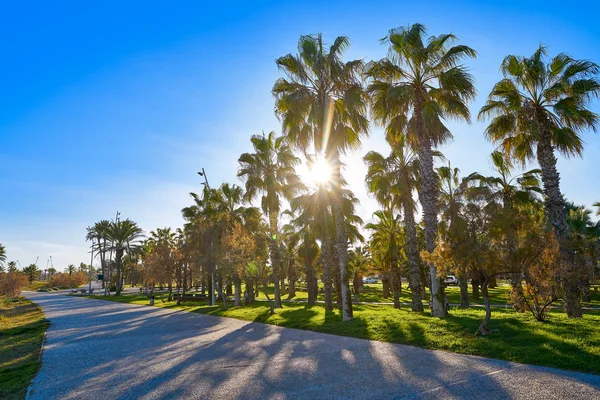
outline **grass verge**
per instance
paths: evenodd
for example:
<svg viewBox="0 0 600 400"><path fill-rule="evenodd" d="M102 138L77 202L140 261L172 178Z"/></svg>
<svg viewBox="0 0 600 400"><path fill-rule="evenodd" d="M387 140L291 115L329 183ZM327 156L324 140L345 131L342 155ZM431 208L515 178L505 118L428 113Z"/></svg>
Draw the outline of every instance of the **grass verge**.
<svg viewBox="0 0 600 400"><path fill-rule="evenodd" d="M8 400L17 399L24 399L29 384L39 368L40 362L38 361L44 334L49 324L40 308L28 300L21 298L12 301L4 298L0 298L0 398Z"/></svg>
<svg viewBox="0 0 600 400"><path fill-rule="evenodd" d="M219 306L210 306L204 303L183 303L178 307L174 301L168 302L156 297L155 306L199 313L233 318L338 335L412 345L430 349L436 349L525 363L600 374L600 312L589 312L581 319L567 319L563 311L552 312L547 322L542 323L535 321L531 315L503 309L493 310L490 327L499 331L487 337L476 336L475 332L484 314L484 309L453 309L450 316L443 320L431 317L425 313L414 313L405 309L398 310L386 305L354 305L355 320L342 323L339 311L328 312L320 305L309 307L302 304L286 304L273 315L269 315L268 304L261 302L249 306L233 307L225 311ZM143 295L121 295L108 298L101 296L91 296L95 298L126 303L148 305L148 298Z"/></svg>

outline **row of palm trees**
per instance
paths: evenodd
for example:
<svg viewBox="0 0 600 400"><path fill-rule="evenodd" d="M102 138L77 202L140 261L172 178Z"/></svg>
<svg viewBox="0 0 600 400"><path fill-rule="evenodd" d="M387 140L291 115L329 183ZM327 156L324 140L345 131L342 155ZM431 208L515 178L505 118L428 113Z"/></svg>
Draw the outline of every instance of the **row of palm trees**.
<svg viewBox="0 0 600 400"><path fill-rule="evenodd" d="M116 294L119 295L123 288L123 266L126 256L128 261L137 260L137 254L139 254L140 242L143 236L143 231L135 222L129 219L121 220L118 213L115 220L102 220L87 228L86 240L91 242L91 252L99 258L103 277L103 288L110 289L106 282L110 282L115 288Z"/></svg>
<svg viewBox="0 0 600 400"><path fill-rule="evenodd" d="M314 303L318 289L316 268L321 267L325 306L331 310L334 286L344 321L353 319L350 277L364 252L348 247L361 240L362 222L355 212L357 201L342 176L342 156L358 148L369 132L371 122L383 128L391 153L386 156L372 152L365 156L368 172L364 183L383 208L376 215L377 222L365 226L373 232L368 254L378 262L390 265L395 304L399 304L400 270L401 259L406 258L413 311L422 311L423 285L429 285L431 314L443 318L448 311L439 275L449 253L435 254L442 243L452 243L452 230L464 223L476 232L501 226L502 237L492 237L495 243L508 243L506 260L514 260L525 231L504 222L515 208L524 216L521 198L534 205L537 192L543 195L545 220L560 249L558 278L569 317L580 317L581 276L569 224L569 210L560 189L555 157L581 155L584 146L579 134L598 125L598 117L590 108L590 101L600 93L598 65L561 54L551 58L542 46L531 57L507 56L501 64L502 78L493 88L477 118L490 120L484 134L497 148L491 157L498 174L494 177L470 176L463 181L451 166L435 168L443 158L438 148L453 137L445 123L449 118L471 122L469 105L476 95L474 79L463 61L476 57L476 52L451 34L429 35L422 24L392 29L382 41L388 48L388 56L378 61L343 60L350 39L340 36L328 47L320 34L300 37L297 54L289 54L275 60L284 76L276 81L272 91L275 98L275 112L282 124L282 137L272 133L252 136L253 152L241 155L238 175L246 188L228 184L213 189L206 185L201 195L192 194L195 203L182 211L186 220L181 241L198 250L189 263L201 265L210 294L214 292L213 275L220 294L229 275L235 283L244 278L251 287L266 286L267 276L274 284L273 307L281 307L281 272L300 260L304 271L310 302ZM92 235L101 258L114 252L115 276L118 283L123 254L133 254L129 246L141 233L129 230L131 235ZM303 156L311 166L323 160L332 168L330 181L316 184L301 181L296 170ZM514 175L516 168L537 161L540 169ZM421 224L417 224L415 192L422 210ZM234 254L246 254L246 263L228 254L225 242ZM515 296L520 299L521 281L513 279ZM428 278L423 280L422 266L426 262ZM260 209L249 205L259 200Z"/></svg>
<svg viewBox="0 0 600 400"><path fill-rule="evenodd" d="M384 127L388 141L396 152L404 147L413 152L418 168L418 196L422 209L427 251L432 254L437 244L440 192L435 173L435 149L453 136L444 123L448 118L470 121L469 103L475 98L474 79L462 61L476 56L476 52L468 46L456 44L457 38L452 33L429 37L423 24L392 29L383 41L388 47L388 57L365 64L361 60L343 61L341 56L350 43L347 37L338 37L328 49L320 35L301 36L297 55L289 54L276 60L285 75L273 87L276 114L280 117L284 136L289 144L305 153L313 151L324 156L334 168L331 187L335 225L337 257L342 277L343 320L353 318L346 276L348 239L341 204L343 182L340 155L359 146L369 129L368 111L374 123ZM598 116L589 109L589 102L600 93L597 65L589 61L576 60L562 53L550 59L545 48L541 47L531 57L509 56L501 64L502 79L495 85L479 115L480 119L492 119L484 133L503 154L507 162L524 164L536 159L541 169L546 215L560 246L562 263L569 266L562 277L567 313L573 318L581 315L573 252L569 246L566 208L560 188L556 162L557 153L567 156L580 155L584 146L579 134L586 129L596 129ZM429 263L432 296L431 301L432 315L442 317L446 314L438 272L434 264ZM400 206L395 204L396 212L406 207L404 214L410 227L413 206L408 202ZM415 238L411 231L409 243Z"/></svg>

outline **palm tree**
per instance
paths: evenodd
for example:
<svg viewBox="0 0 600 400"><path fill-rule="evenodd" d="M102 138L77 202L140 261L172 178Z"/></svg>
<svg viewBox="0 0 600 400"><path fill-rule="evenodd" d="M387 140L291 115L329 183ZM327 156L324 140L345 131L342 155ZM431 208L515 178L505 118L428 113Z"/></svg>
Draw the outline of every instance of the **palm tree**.
<svg viewBox="0 0 600 400"><path fill-rule="evenodd" d="M469 176L467 180L479 180L481 184L488 188L488 201L501 204L504 214L507 218L515 218L516 214L522 206L530 204L536 200L536 195L541 193L539 176L540 170L534 169L517 174L512 174L514 167L510 158L498 151L494 151L491 155L492 165L499 176L484 177L476 173ZM511 277L513 306L519 311L524 310L524 301L522 285L522 271L515 271ZM503 229L507 242L507 250L509 259L514 259L517 243L517 233L513 225L509 224Z"/></svg>
<svg viewBox="0 0 600 400"><path fill-rule="evenodd" d="M7 270L9 273L14 272L12 273L17 272L17 263L14 261L9 261L8 264L8 268Z"/></svg>
<svg viewBox="0 0 600 400"><path fill-rule="evenodd" d="M299 158L294 156L284 137L277 137L273 131L266 135L253 135L251 140L255 153L243 153L239 159L240 168L238 172L238 177L242 178L246 184L245 200L250 202L261 195L261 207L264 215L268 218L271 238L270 247L271 266L273 270L274 290L274 300L276 309L281 307L280 284L279 280L280 264L278 222L281 209L281 203L283 199L291 199L298 190L300 181L294 169L300 162Z"/></svg>
<svg viewBox="0 0 600 400"><path fill-rule="evenodd" d="M122 279L123 257L126 252L130 256L137 251L141 240L143 237L143 231L135 222L129 219L122 220L118 219L115 221L111 221L109 226L105 234L110 244L109 250L114 251L115 256L114 260L115 268L116 295L120 295L122 288Z"/></svg>
<svg viewBox="0 0 600 400"><path fill-rule="evenodd" d="M5 246L0 243L0 265L3 265L6 261L6 251Z"/></svg>
<svg viewBox="0 0 600 400"><path fill-rule="evenodd" d="M421 262L417 245L416 225L414 217L416 205L412 195L417 186L419 169L416 154L406 147L404 135L394 135L388 134L386 138L393 149L387 158L373 150L363 157L368 169L365 180L368 191L374 195L380 204L390 210L403 210L403 217L405 236L405 253L408 261L409 273L409 281L412 297L412 311L423 311L421 294L420 267Z"/></svg>
<svg viewBox="0 0 600 400"><path fill-rule="evenodd" d="M282 123L283 131L290 143L305 152L312 146L315 153L323 156L332 167L332 190L335 197L334 209L336 228L336 245L342 288L343 321L347 321L353 319L352 302L347 272L348 256L348 236L345 230L344 213L342 207L342 181L340 156L349 150L357 148L360 144L361 137L367 134L369 125L366 115L367 98L360 80L363 64L361 60L342 62L343 51L349 46L349 39L343 36L336 38L329 48L324 45L322 34L301 36L298 43L298 55L289 54L279 58L276 63L286 76L277 80L273 88L273 93L276 99L275 110Z"/></svg>
<svg viewBox="0 0 600 400"><path fill-rule="evenodd" d="M75 266L73 264L69 264L67 268L67 273L71 276L76 270Z"/></svg>
<svg viewBox="0 0 600 400"><path fill-rule="evenodd" d="M354 302L358 302L360 289L362 288L362 278L369 270L372 264L371 256L367 247L357 246L349 251L349 267L351 271L351 275L353 276Z"/></svg>
<svg viewBox="0 0 600 400"><path fill-rule="evenodd" d="M36 278L39 277L40 271L36 264L31 264L24 268L23 269L23 273L27 275L30 286Z"/></svg>
<svg viewBox="0 0 600 400"><path fill-rule="evenodd" d="M106 264L106 254L108 247L108 238L107 233L111 223L109 220L102 220L95 223L94 226L87 228L86 241L92 241L92 249L96 251L100 258L102 274L103 275L102 286L104 289L106 281L110 281L109 270ZM96 242L94 247L94 241Z"/></svg>
<svg viewBox="0 0 600 400"><path fill-rule="evenodd" d="M590 276L594 278L600 256L600 221L593 222L592 217L592 211L584 206L579 206L567 201L566 205L567 211L567 221L569 229L572 247L575 251L576 262L587 267L587 271L581 271L580 276L580 285L584 296L588 302L589 300Z"/></svg>
<svg viewBox="0 0 600 400"><path fill-rule="evenodd" d="M438 228L437 213L439 193L435 177L433 154L433 148L453 137L443 121L448 118L470 120L470 113L467 104L476 96L472 77L461 63L464 58L475 58L476 52L468 46L461 45L451 46L457 39L453 34L426 37L426 27L418 23L411 26L392 29L383 41L389 45L389 53L387 58L369 64L366 73L372 80L368 90L371 95L371 107L375 120L386 126L387 131L395 134L406 131L407 141L418 153L420 173L420 186L419 197L423 210L426 239L426 250L431 253L435 250ZM442 317L447 315L443 299L443 289L434 264L429 262L432 298L430 304L433 316Z"/></svg>
<svg viewBox="0 0 600 400"><path fill-rule="evenodd" d="M394 216L392 210L378 210L373 214L377 219L375 223L366 224L365 228L373 231L369 247L372 254L380 253L378 258L390 266L392 277L392 287L394 298L394 308L400 308L401 274L399 263L400 261L400 246L404 239L404 235L402 227L400 223L400 215Z"/></svg>
<svg viewBox="0 0 600 400"><path fill-rule="evenodd" d="M562 278L565 290L565 308L569 317L581 317L582 313L579 297L579 292L572 252L569 248L567 218L564 201L559 184L560 177L556 167L557 160L555 151L566 157L581 156L584 146L579 134L586 129L595 130L598 126L598 115L589 109L589 101L600 94L599 67L592 62L576 60L563 53L549 60L546 49L540 46L531 57L508 55L501 64L503 79L494 86L486 103L479 112L479 118L493 117L484 134L489 140L500 145L506 155L523 163L537 158L541 171L545 200L545 209L548 220L553 227L561 250L561 257L566 268Z"/></svg>

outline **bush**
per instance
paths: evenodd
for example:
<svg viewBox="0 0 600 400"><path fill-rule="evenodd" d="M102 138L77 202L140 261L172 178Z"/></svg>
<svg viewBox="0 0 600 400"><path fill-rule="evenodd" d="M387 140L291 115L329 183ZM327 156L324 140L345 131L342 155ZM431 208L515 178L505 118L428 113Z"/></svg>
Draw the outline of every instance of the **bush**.
<svg viewBox="0 0 600 400"><path fill-rule="evenodd" d="M80 286L88 281L88 275L83 272L76 272L70 275L67 273L59 273L55 275L51 278L49 286L54 289L58 287L71 288L75 288Z"/></svg>
<svg viewBox="0 0 600 400"><path fill-rule="evenodd" d="M6 296L10 298L17 297L21 292L21 288L27 286L29 282L28 281L27 276L19 272L0 273L0 295Z"/></svg>

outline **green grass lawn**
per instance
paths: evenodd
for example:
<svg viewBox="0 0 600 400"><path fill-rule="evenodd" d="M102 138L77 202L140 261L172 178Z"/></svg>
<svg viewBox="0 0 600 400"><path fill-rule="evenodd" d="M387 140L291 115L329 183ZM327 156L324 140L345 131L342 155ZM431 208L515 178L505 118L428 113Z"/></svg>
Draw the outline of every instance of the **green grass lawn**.
<svg viewBox="0 0 600 400"><path fill-rule="evenodd" d="M390 306L382 305L354 305L355 320L342 323L339 311L327 312L319 305L308 307L303 304L286 304L273 315L269 316L269 306L262 301L250 306L232 307L225 312L220 306L209 306L204 303L183 303L178 307L175 302L165 302L158 295L154 306L180 309L192 312L214 315L339 335L413 345L430 349L437 349L501 359L518 362L600 374L600 311L589 312L580 320L568 320L562 311L553 311L548 321L543 323L535 321L531 315L516 313L508 309L493 309L490 327L499 331L487 337L476 336L475 332L484 314L483 309L452 309L449 318L442 320L430 317L427 313L414 313L404 309L397 310ZM148 298L142 294L105 297L99 296L92 297L128 303L148 305ZM166 300L167 295L161 297Z"/></svg>
<svg viewBox="0 0 600 400"><path fill-rule="evenodd" d="M391 292L389 298L383 298L383 288L381 283L376 284L365 284L363 289L359 295L359 301L364 302L393 302L393 295ZM490 303L492 304L505 305L509 304L510 285L506 283L502 282L495 288L489 289ZM446 291L449 303L456 304L460 304L460 289L456 286L446 287ZM583 306L591 306L600 307L600 292L591 291L591 302L583 302ZM409 289L404 284L400 298L400 302L411 303L411 294ZM293 300L306 300L309 294L304 291L296 291L296 295ZM481 297L478 299L471 298L470 303L482 305L483 301ZM262 287L257 299L262 300L266 300ZM317 300L324 301L324 294L320 291ZM273 287L271 284L268 288L269 294L272 299ZM282 299L288 299L287 294L282 294ZM428 302L429 294L427 291L427 297L423 300ZM336 300L336 294L334 290L333 299ZM560 300L555 305L561 305ZM469 292L471 295L471 288L469 285ZM320 284L321 289L323 284Z"/></svg>
<svg viewBox="0 0 600 400"><path fill-rule="evenodd" d="M29 383L37 371L40 364L38 360L44 333L49 324L44 318L44 314L38 306L23 298L12 302L0 297L0 399L24 399Z"/></svg>

